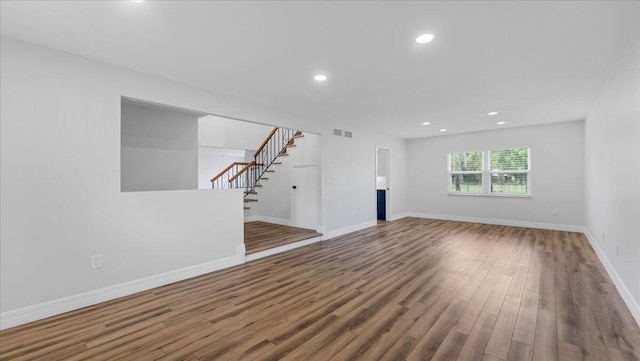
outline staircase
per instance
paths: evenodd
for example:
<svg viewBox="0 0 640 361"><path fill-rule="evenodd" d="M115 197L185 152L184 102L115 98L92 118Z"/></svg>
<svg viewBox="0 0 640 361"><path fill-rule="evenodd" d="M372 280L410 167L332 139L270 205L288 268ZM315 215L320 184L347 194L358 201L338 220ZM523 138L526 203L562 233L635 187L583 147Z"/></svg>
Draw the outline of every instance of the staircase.
<svg viewBox="0 0 640 361"><path fill-rule="evenodd" d="M259 201L251 196L257 195L257 188L262 187L262 182L268 180L269 174L276 171L271 167L282 163L277 160L281 157L289 156L288 150L293 147L296 147L295 140L304 136L301 131L284 128L274 127L254 154L254 160L249 162L235 162L231 164L211 179L213 189L223 189L240 188L244 189L244 194L245 210L250 209L249 203Z"/></svg>

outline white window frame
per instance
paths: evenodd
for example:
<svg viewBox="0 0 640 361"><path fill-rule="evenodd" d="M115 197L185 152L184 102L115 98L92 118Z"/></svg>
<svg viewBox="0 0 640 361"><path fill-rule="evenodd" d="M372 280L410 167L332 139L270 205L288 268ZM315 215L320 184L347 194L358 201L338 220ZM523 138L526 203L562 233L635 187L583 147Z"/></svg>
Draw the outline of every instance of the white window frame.
<svg viewBox="0 0 640 361"><path fill-rule="evenodd" d="M447 154L447 191L448 195L457 196L476 196L499 197L532 198L532 183L531 179L532 169L532 151L530 146L513 146L511 147L502 147L491 150L451 152ZM490 156L491 152L506 149L514 149L517 148L526 148L528 153L528 170L490 170ZM518 174L527 173L527 194L505 193L492 193L491 186L492 174L511 174L509 173ZM463 152L482 152L482 171L451 171L451 154ZM460 174L482 174L482 193L476 193L456 191L452 189L451 176Z"/></svg>
<svg viewBox="0 0 640 361"><path fill-rule="evenodd" d="M451 167L452 162L451 158L452 154L456 153L479 152L481 151L467 151L465 152L454 152L448 153L447 158L447 167L448 171L447 188L449 193L452 194L477 195L482 195L485 191L485 178L484 173L485 165L487 160L483 151L481 171L453 171ZM481 176L483 190L481 193L461 192L457 192L452 190L451 177L454 175L467 175L470 174L477 174Z"/></svg>

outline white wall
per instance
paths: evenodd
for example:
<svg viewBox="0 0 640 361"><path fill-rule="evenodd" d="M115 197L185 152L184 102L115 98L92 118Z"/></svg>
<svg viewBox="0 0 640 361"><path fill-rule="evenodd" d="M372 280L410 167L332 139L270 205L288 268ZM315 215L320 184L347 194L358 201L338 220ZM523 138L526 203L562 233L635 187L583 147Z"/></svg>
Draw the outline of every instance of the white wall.
<svg viewBox="0 0 640 361"><path fill-rule="evenodd" d="M235 162L245 162L245 150L237 149L220 148L205 146L198 146L198 189L212 189L212 184L210 180L229 165Z"/></svg>
<svg viewBox="0 0 640 361"><path fill-rule="evenodd" d="M392 194L392 210L396 216L406 211L402 179L406 168L403 140L353 128L354 140L331 136L333 127L348 126L288 113L246 101L65 53L2 37L0 43L0 172L0 224L0 328L82 306L101 297L115 297L116 293L89 299L86 294L136 281L235 257L237 248L243 244L241 191L192 190L163 192L120 193L120 121L122 96L171 106L322 134L328 139L321 144L321 168L323 180L323 225L334 235L375 221L375 145L392 148L392 178L398 190ZM89 257L96 254L103 254L103 268L93 271L89 270ZM122 286L121 292L133 292L139 289Z"/></svg>
<svg viewBox="0 0 640 361"><path fill-rule="evenodd" d="M244 121L208 115L203 117L198 120L199 125L198 134L198 145L217 147L239 149L256 149L260 146L274 126L263 125Z"/></svg>
<svg viewBox="0 0 640 361"><path fill-rule="evenodd" d="M539 226L548 224L569 226L578 230L584 223L583 145L584 129L582 120L549 125L515 128L412 140L408 141L409 187L409 208L411 212L432 215L447 216L443 218L461 217L518 222L535 223ZM447 154L451 152L486 150L523 146L531 147L531 177L532 198L447 195ZM552 215L552 209L559 209L559 216Z"/></svg>
<svg viewBox="0 0 640 361"><path fill-rule="evenodd" d="M144 191L197 189L198 175L198 124L196 115L164 108L154 107L140 103L123 102L121 110L121 191Z"/></svg>
<svg viewBox="0 0 640 361"><path fill-rule="evenodd" d="M377 216L376 189L376 146L390 149L390 156L391 182L389 192L391 213L389 218L394 219L404 216L407 209L407 177L406 140L374 133L366 129L362 129L349 124L326 124L322 132L321 142L323 223L326 227L327 232L331 237L336 230L349 229L355 225L375 224ZM347 138L333 135L333 128L353 131L353 138Z"/></svg>
<svg viewBox="0 0 640 361"><path fill-rule="evenodd" d="M0 91L1 169L0 193L2 197L0 213L0 298L3 326L8 324L6 313L143 278L236 256L236 246L243 244L241 191L184 191L129 193L120 193L120 134L121 96L210 113L224 113L230 116L266 122L291 119L290 115L262 106L207 92L178 83L3 37L1 41L0 61L2 78ZM89 267L89 257L97 254L103 255L103 268L92 271Z"/></svg>
<svg viewBox="0 0 640 361"><path fill-rule="evenodd" d="M311 133L304 133L304 137L295 139L296 146L288 149L289 156L279 157L278 160L282 164L272 165L271 169L276 172L265 173L264 177L268 177L270 179L261 181L263 187L257 188L258 210L257 214L262 220L282 224L291 224L291 213L292 191L291 186L292 166L297 165L308 165L312 164L316 165L320 168L320 149L319 136ZM249 204L253 207L254 203Z"/></svg>
<svg viewBox="0 0 640 361"><path fill-rule="evenodd" d="M634 314L636 320L640 323L640 308L637 304L640 300L640 32L636 32L627 52L604 86L587 115L585 131L586 228L592 241L606 259L603 263L613 269L613 278L616 282L616 274L626 287L617 283L620 292ZM619 253L615 248L619 244Z"/></svg>

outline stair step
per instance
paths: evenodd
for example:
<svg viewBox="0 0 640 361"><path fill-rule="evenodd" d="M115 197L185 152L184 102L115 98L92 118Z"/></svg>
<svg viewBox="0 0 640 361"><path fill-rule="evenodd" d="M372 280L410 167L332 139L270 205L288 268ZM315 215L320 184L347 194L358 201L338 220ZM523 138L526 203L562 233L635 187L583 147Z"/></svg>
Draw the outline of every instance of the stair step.
<svg viewBox="0 0 640 361"><path fill-rule="evenodd" d="M286 147L285 148L293 147L297 147L297 145L293 144L289 144L284 146Z"/></svg>
<svg viewBox="0 0 640 361"><path fill-rule="evenodd" d="M263 187L263 185L257 184L255 185L253 186L255 187Z"/></svg>
<svg viewBox="0 0 640 361"><path fill-rule="evenodd" d="M267 180L270 178L266 177L261 177L260 180Z"/></svg>
<svg viewBox="0 0 640 361"><path fill-rule="evenodd" d="M295 135L290 139L295 139L304 137L305 136L301 134L299 135Z"/></svg>
<svg viewBox="0 0 640 361"><path fill-rule="evenodd" d="M244 208L244 210L248 210L251 208L247 206L246 206L242 208Z"/></svg>
<svg viewBox="0 0 640 361"><path fill-rule="evenodd" d="M245 197L244 202L256 202L259 200L257 199L252 199L246 198Z"/></svg>
<svg viewBox="0 0 640 361"><path fill-rule="evenodd" d="M272 173L276 171L274 170L267 170L264 172L267 172Z"/></svg>
<svg viewBox="0 0 640 361"><path fill-rule="evenodd" d="M284 152L282 153L280 153L279 156L289 156L289 154Z"/></svg>
<svg viewBox="0 0 640 361"><path fill-rule="evenodd" d="M282 162L272 162L272 164L276 164L277 165L282 164Z"/></svg>
<svg viewBox="0 0 640 361"><path fill-rule="evenodd" d="M254 189L253 191L247 192L244 193L246 194L257 194L257 193Z"/></svg>

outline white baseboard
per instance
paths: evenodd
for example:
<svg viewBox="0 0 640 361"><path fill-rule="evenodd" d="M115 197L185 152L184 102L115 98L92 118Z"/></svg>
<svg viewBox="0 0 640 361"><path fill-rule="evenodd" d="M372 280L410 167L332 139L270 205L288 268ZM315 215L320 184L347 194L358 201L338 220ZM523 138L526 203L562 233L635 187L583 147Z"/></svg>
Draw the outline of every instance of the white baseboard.
<svg viewBox="0 0 640 361"><path fill-rule="evenodd" d="M246 262L246 248L244 243L236 245L236 259L238 264L241 264Z"/></svg>
<svg viewBox="0 0 640 361"><path fill-rule="evenodd" d="M532 222L514 220L494 219L475 217L471 217L450 215L423 213L409 212L406 216L421 218L466 222L486 224L502 225L509 226L532 228L563 231L576 232L582 233L584 230L584 226L569 225L548 223Z"/></svg>
<svg viewBox="0 0 640 361"><path fill-rule="evenodd" d="M244 223L256 221L258 221L258 216L256 215L253 215L249 216L245 216L244 219Z"/></svg>
<svg viewBox="0 0 640 361"><path fill-rule="evenodd" d="M289 219L284 219L272 217L257 215L255 216L255 220L258 221L269 223L277 224L279 225L292 226L292 221Z"/></svg>
<svg viewBox="0 0 640 361"><path fill-rule="evenodd" d="M413 217L435 219L500 225L522 227L563 231L583 233L591 245L615 286L631 313L637 324L640 325L640 305L630 292L606 256L588 230L582 226L543 223L519 221L457 216L436 214L414 213L409 213L407 216Z"/></svg>
<svg viewBox="0 0 640 361"><path fill-rule="evenodd" d="M583 232L597 255L615 286L631 313L637 324L640 326L640 305L630 292L608 259L586 227L585 227Z"/></svg>
<svg viewBox="0 0 640 361"><path fill-rule="evenodd" d="M238 253L234 256L221 259L160 274L99 289L71 296L1 313L0 318L0 330L16 326L100 303L106 301L180 281L244 263L244 244L236 246L236 252L242 251L241 258Z"/></svg>
<svg viewBox="0 0 640 361"><path fill-rule="evenodd" d="M297 248L311 244L322 241L322 236L312 238L308 239L268 249L258 252L246 255L246 260L247 262L266 257L272 255L280 253Z"/></svg>
<svg viewBox="0 0 640 361"><path fill-rule="evenodd" d="M389 219L389 221L393 221L408 217L409 217L409 213L407 212L403 212L405 213L400 213L395 215L391 215Z"/></svg>
<svg viewBox="0 0 640 361"><path fill-rule="evenodd" d="M322 240L327 240L350 233L358 231L367 228L371 227L376 226L377 222L378 221L374 220L359 224L339 229L325 233L322 237Z"/></svg>

